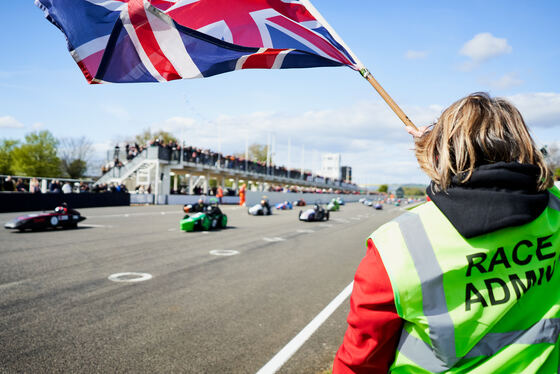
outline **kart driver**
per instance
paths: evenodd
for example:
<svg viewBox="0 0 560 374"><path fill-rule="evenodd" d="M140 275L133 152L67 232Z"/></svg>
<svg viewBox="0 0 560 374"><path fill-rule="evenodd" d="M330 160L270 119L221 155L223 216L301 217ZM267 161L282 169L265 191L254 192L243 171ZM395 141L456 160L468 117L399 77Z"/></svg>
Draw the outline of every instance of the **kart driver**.
<svg viewBox="0 0 560 374"><path fill-rule="evenodd" d="M265 196L261 201L260 203L263 208L263 210L264 214L269 215L271 214L271 208L269 204L268 200Z"/></svg>
<svg viewBox="0 0 560 374"><path fill-rule="evenodd" d="M200 212L204 212L207 206L204 202L202 198L200 198L196 204L191 205L189 204L185 204L183 208L184 212L187 213L191 212L195 213Z"/></svg>
<svg viewBox="0 0 560 374"><path fill-rule="evenodd" d="M58 206L55 208L55 212L60 213L66 214L68 211L68 207L67 203L63 202L60 206Z"/></svg>

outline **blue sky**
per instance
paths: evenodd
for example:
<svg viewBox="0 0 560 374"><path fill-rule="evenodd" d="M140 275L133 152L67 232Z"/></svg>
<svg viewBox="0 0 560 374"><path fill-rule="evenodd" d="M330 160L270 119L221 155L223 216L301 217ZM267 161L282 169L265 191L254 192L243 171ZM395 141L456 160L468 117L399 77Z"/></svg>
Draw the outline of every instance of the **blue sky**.
<svg viewBox="0 0 560 374"><path fill-rule="evenodd" d="M87 136L94 143L98 157L110 146L147 128L170 130L191 144L231 152L243 151L246 137L252 142L265 142L270 131L276 140L276 163L300 167L301 147L305 145L304 163L307 168L318 167L319 155L324 152L342 152L343 163L353 166L355 179L361 183L383 183L426 182L426 177L419 170L411 151L412 142L397 118L366 81L349 68L327 68L275 71L240 71L203 79L176 81L162 84L88 85L67 50L63 34L43 18L42 12L30 0L5 3L0 35L4 53L0 59L0 138L19 138L36 129L48 129L57 137ZM481 91L509 98L519 107L539 145L560 142L560 80L558 72L560 57L560 1L403 1L399 2L314 0L314 5L417 125L429 124L452 102L472 92ZM292 147L289 158L287 144L290 139Z"/></svg>

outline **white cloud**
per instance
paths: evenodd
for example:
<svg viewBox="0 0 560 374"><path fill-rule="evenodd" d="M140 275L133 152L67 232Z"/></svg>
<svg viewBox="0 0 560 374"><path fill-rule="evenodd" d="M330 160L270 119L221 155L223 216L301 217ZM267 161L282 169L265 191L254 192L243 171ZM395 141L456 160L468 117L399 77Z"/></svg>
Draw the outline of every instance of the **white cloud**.
<svg viewBox="0 0 560 374"><path fill-rule="evenodd" d="M426 51L420 51L412 50L408 50L405 54L405 58L411 60L424 59L428 56L428 52Z"/></svg>
<svg viewBox="0 0 560 374"><path fill-rule="evenodd" d="M494 37L491 33L479 33L463 45L459 52L462 55L467 56L470 60L465 63L462 68L466 70L469 70L475 67L479 64L492 58L511 53L513 48L508 44L507 39Z"/></svg>
<svg viewBox="0 0 560 374"><path fill-rule="evenodd" d="M508 73L496 79L491 79L486 82L489 86L495 89L507 89L518 86L524 83L519 77L517 73Z"/></svg>
<svg viewBox="0 0 560 374"><path fill-rule="evenodd" d="M539 127L548 128L560 126L560 93L549 92L551 93L530 93L518 94L507 97L521 112L528 126L533 127Z"/></svg>
<svg viewBox="0 0 560 374"><path fill-rule="evenodd" d="M302 146L305 146L305 169L319 168L318 156L323 152L342 152L343 163L352 166L354 175L359 182L381 183L424 182L425 178L419 170L412 151L413 144L402 123L386 104L380 101L371 102L367 101L344 108L310 111L294 114L288 114L280 112L256 112L239 116L221 115L211 122L185 117L173 117L151 126L152 131L163 129L171 132L179 137L183 136L187 144L217 150L221 147L223 153L230 154L244 151L246 138L252 143L266 144L269 132L276 139L276 163L288 166L288 159L291 167L300 167ZM425 107L403 107L408 116L419 125L429 124L441 114L442 107L437 105ZM288 156L288 143L291 139L291 154Z"/></svg>
<svg viewBox="0 0 560 374"><path fill-rule="evenodd" d="M24 125L13 117L11 116L2 116L4 117L0 117L0 128L22 128L25 126Z"/></svg>
<svg viewBox="0 0 560 374"><path fill-rule="evenodd" d="M40 122L37 122L35 123L31 126L33 130L38 130L44 127L44 124Z"/></svg>
<svg viewBox="0 0 560 374"><path fill-rule="evenodd" d="M412 139L404 130L401 122L385 103L376 100L360 102L348 107L303 112L294 114L288 114L281 112L257 112L241 115L220 115L211 121L185 117L173 117L151 126L152 131L161 129L172 132L177 136L183 136L187 144L214 150L221 148L223 153L227 154L244 152L246 138L252 143L266 144L269 132L276 139L276 163L296 168L301 166L302 146L305 146L305 169L319 168L319 154L327 152L341 152L343 164L352 166L355 180L360 183L427 183L428 179L421 171L414 156ZM508 97L521 111L530 127L551 128L560 124L560 93L526 93ZM404 110L417 126L429 124L439 117L444 107L438 105L428 106L402 106ZM291 139L290 155L288 155L288 143Z"/></svg>

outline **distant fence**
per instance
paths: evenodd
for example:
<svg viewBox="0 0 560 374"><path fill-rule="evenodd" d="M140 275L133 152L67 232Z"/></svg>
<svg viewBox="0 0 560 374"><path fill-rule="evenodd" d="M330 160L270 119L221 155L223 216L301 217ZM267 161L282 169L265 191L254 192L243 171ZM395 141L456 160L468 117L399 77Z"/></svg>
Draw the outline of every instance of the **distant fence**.
<svg viewBox="0 0 560 374"><path fill-rule="evenodd" d="M168 195L167 204L172 205L176 205L193 204L197 203L199 199L203 199L204 201L208 202L212 199L218 199L214 196L196 195ZM221 199L223 204L239 204L239 196L225 196Z"/></svg>
<svg viewBox="0 0 560 374"><path fill-rule="evenodd" d="M264 196L269 200L270 204L275 204L286 201L293 202L302 198L309 204L321 203L324 204L328 203L333 197L340 197L346 202L353 202L358 201L363 195L349 195L327 194L303 193L262 192L256 191L247 191L246 198L246 205L249 206L259 203ZM167 204L171 205L188 204L194 204L201 198L207 202L215 196L193 195L167 195ZM239 196L223 196L223 204L239 204ZM134 203L135 196L132 194L133 202Z"/></svg>
<svg viewBox="0 0 560 374"><path fill-rule="evenodd" d="M0 212L38 211L43 210L51 210L63 203L67 203L70 208L84 208L97 207L120 206L126 206L130 205L130 195L127 193L72 193L68 194L58 193L33 194L29 193L5 192L0 192Z"/></svg>
<svg viewBox="0 0 560 374"><path fill-rule="evenodd" d="M333 194L301 193L266 192L248 191L246 198L246 205L251 206L259 203L264 196L269 200L270 204L277 204L286 201L293 202L300 199L304 199L307 204L316 204L314 203L324 204L328 203L333 198L338 197L342 198L346 202L357 202L363 195Z"/></svg>
<svg viewBox="0 0 560 374"><path fill-rule="evenodd" d="M133 204L153 204L154 202L154 194L130 194L130 203Z"/></svg>

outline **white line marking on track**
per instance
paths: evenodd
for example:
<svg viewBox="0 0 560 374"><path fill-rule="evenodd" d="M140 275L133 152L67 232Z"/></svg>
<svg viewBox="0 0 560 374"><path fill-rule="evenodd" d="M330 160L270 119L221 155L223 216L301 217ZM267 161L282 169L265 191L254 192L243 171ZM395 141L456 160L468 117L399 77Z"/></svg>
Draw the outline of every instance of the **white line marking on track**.
<svg viewBox="0 0 560 374"><path fill-rule="evenodd" d="M314 319L283 348L266 364L256 373L259 374L272 374L276 372L288 361L311 336L330 316L347 298L351 293L353 285L352 281L348 286L327 305Z"/></svg>
<svg viewBox="0 0 560 374"><path fill-rule="evenodd" d="M90 224L80 224L79 227L83 227L100 228L111 228L114 226L108 225Z"/></svg>
<svg viewBox="0 0 560 374"><path fill-rule="evenodd" d="M351 217L352 220L360 221L361 219L362 218L356 217Z"/></svg>
<svg viewBox="0 0 560 374"><path fill-rule="evenodd" d="M332 224L323 223L323 224L318 225L321 227L329 228L333 226Z"/></svg>
<svg viewBox="0 0 560 374"><path fill-rule="evenodd" d="M28 280L20 280L22 281L17 281L8 283L0 284L0 290L5 289L16 286L20 285L26 282Z"/></svg>
<svg viewBox="0 0 560 374"><path fill-rule="evenodd" d="M150 216L157 215L178 214L184 214L183 212L179 211L170 211L166 212L162 212L142 213L130 213L120 214L100 215L88 216L87 219L100 218L123 217L127 218L133 216Z"/></svg>
<svg viewBox="0 0 560 374"><path fill-rule="evenodd" d="M209 232L207 231L202 231L202 234L209 234Z"/></svg>
<svg viewBox="0 0 560 374"><path fill-rule="evenodd" d="M220 256L231 256L239 254L241 252L234 250L213 250L209 252L211 255Z"/></svg>
<svg viewBox="0 0 560 374"><path fill-rule="evenodd" d="M286 239L279 237L271 237L273 238L267 237L263 237L263 240L269 242L276 242L285 241Z"/></svg>
<svg viewBox="0 0 560 374"><path fill-rule="evenodd" d="M115 282L140 282L148 280L152 278L152 275L147 273L125 272L121 273L116 273L109 276L108 279ZM131 277L135 277L136 278L131 278Z"/></svg>
<svg viewBox="0 0 560 374"><path fill-rule="evenodd" d="M171 228L167 230L170 232L175 231L177 230L175 228Z"/></svg>
<svg viewBox="0 0 560 374"><path fill-rule="evenodd" d="M298 229L297 232L300 233L314 233L314 230L308 229Z"/></svg>

